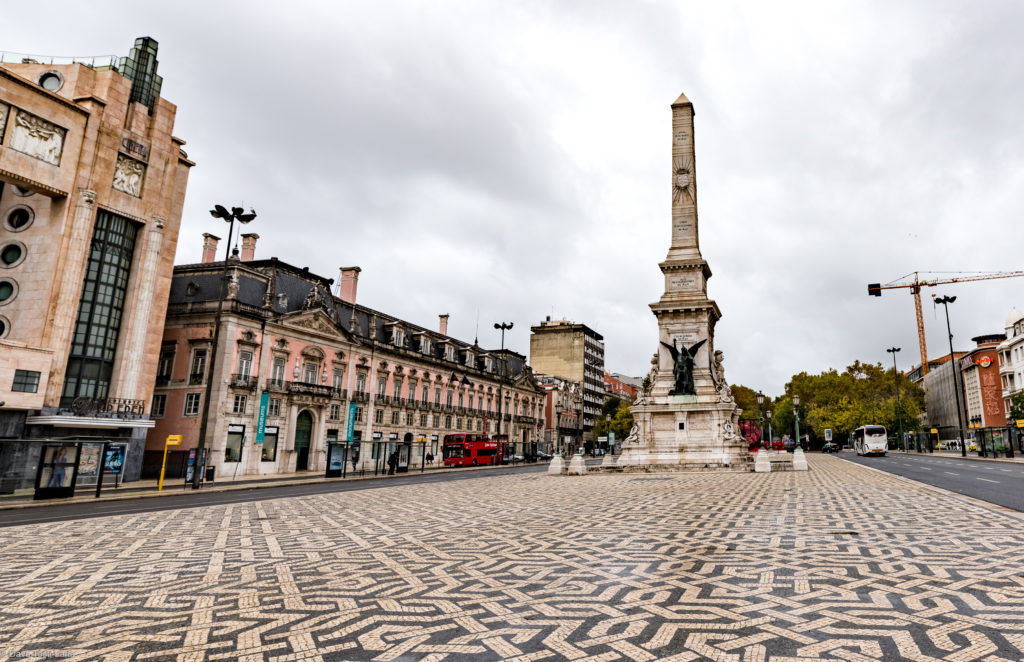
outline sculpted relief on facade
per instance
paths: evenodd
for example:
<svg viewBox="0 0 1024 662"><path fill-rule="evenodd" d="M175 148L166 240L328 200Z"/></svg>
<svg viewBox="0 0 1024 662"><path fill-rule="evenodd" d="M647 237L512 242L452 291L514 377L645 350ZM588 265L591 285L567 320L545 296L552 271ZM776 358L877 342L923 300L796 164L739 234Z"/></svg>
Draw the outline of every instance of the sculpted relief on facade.
<svg viewBox="0 0 1024 662"><path fill-rule="evenodd" d="M141 197L142 188L146 169L144 164L134 159L119 154L117 158L117 162L113 180L113 188L136 197Z"/></svg>
<svg viewBox="0 0 1024 662"><path fill-rule="evenodd" d="M28 155L54 165L60 165L66 130L41 118L18 109L14 115L14 123L10 144L11 148Z"/></svg>
<svg viewBox="0 0 1024 662"><path fill-rule="evenodd" d="M4 130L6 126L7 119L9 112L9 106L1 102L0 103L0 139L1 141L4 134Z"/></svg>

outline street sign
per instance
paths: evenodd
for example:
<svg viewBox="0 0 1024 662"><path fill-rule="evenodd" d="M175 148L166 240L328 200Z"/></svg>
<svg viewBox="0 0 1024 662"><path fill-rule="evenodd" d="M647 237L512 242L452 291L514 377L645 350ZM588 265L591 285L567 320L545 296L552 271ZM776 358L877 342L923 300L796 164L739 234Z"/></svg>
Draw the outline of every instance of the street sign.
<svg viewBox="0 0 1024 662"><path fill-rule="evenodd" d="M166 439L160 475L158 485L158 491L162 491L162 488L164 480L167 454L167 450L170 445L179 445L182 440L182 435L169 435Z"/></svg>
<svg viewBox="0 0 1024 662"><path fill-rule="evenodd" d="M1017 427L1020 428L1024 428L1024 419L1017 419L1015 422Z"/></svg>
<svg viewBox="0 0 1024 662"><path fill-rule="evenodd" d="M600 436L599 435L598 440L601 443L605 443L608 441L608 437L606 436Z"/></svg>
<svg viewBox="0 0 1024 662"><path fill-rule="evenodd" d="M263 391L260 398L258 413L255 444L261 446L264 442L266 422L269 402L269 392Z"/></svg>
<svg viewBox="0 0 1024 662"><path fill-rule="evenodd" d="M825 429L824 430L824 438L826 442L831 442L833 438L832 433L832 429L828 428L827 428Z"/></svg>
<svg viewBox="0 0 1024 662"><path fill-rule="evenodd" d="M612 430L612 432L609 432L608 438L609 436L609 442L614 443L615 441L615 434Z"/></svg>
<svg viewBox="0 0 1024 662"><path fill-rule="evenodd" d="M168 435L166 442L167 445L179 445L182 441L182 435Z"/></svg>

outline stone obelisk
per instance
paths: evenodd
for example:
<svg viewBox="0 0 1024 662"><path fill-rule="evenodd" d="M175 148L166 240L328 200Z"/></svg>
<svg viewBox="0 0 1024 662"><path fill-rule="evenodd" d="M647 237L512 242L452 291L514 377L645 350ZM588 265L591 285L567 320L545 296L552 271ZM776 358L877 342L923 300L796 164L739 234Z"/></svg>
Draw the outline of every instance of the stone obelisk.
<svg viewBox="0 0 1024 662"><path fill-rule="evenodd" d="M724 375L723 353L714 349L714 328L721 315L717 304L707 298L707 283L712 273L699 248L693 109L692 104L682 93L672 105L671 244L666 258L659 266L664 275L665 293L651 308L658 321L659 336L651 370L632 410L636 425L624 444L618 467L627 470L722 470L747 471L753 468L746 442L737 428L740 409L734 401Z"/></svg>

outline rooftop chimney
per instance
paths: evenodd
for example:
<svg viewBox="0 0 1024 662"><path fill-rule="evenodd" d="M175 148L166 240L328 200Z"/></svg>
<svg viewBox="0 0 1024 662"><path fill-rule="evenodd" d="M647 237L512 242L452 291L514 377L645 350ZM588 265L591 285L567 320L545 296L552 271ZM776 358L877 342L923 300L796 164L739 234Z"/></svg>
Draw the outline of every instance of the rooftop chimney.
<svg viewBox="0 0 1024 662"><path fill-rule="evenodd" d="M242 241L241 260L247 262L253 260L256 243L259 238L259 234L254 233L241 234Z"/></svg>
<svg viewBox="0 0 1024 662"><path fill-rule="evenodd" d="M440 334L446 336L448 335L447 331L450 314L440 314L439 317L440 322L439 331Z"/></svg>
<svg viewBox="0 0 1024 662"><path fill-rule="evenodd" d="M208 233L203 233L204 240L203 244L202 263L211 263L216 261L216 252L220 238Z"/></svg>
<svg viewBox="0 0 1024 662"><path fill-rule="evenodd" d="M356 266L352 267L340 267L340 273L341 275L339 289L339 297L341 300L351 304L355 304L359 274L361 271L361 267Z"/></svg>

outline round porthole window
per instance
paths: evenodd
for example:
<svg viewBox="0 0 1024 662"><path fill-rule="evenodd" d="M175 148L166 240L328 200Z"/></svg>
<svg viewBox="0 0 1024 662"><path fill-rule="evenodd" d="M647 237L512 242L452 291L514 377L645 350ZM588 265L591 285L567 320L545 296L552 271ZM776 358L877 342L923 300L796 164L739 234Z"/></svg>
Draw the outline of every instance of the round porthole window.
<svg viewBox="0 0 1024 662"><path fill-rule="evenodd" d="M17 296L18 289L16 281L8 278L0 279L0 306L7 304Z"/></svg>
<svg viewBox="0 0 1024 662"><path fill-rule="evenodd" d="M31 208L23 205L19 205L8 211L4 219L4 225L6 229L15 232L19 232L28 228L32 223L34 219L34 214Z"/></svg>
<svg viewBox="0 0 1024 662"><path fill-rule="evenodd" d="M8 319L4 316L0 316L0 338L6 337L9 332L10 328L10 324Z"/></svg>
<svg viewBox="0 0 1024 662"><path fill-rule="evenodd" d="M12 241L0 245L0 266L7 268L15 267L23 261L26 255L25 245L20 242Z"/></svg>
<svg viewBox="0 0 1024 662"><path fill-rule="evenodd" d="M45 89L52 92L55 92L61 88L63 84L63 79L60 74L54 71L48 71L40 76L38 83Z"/></svg>

